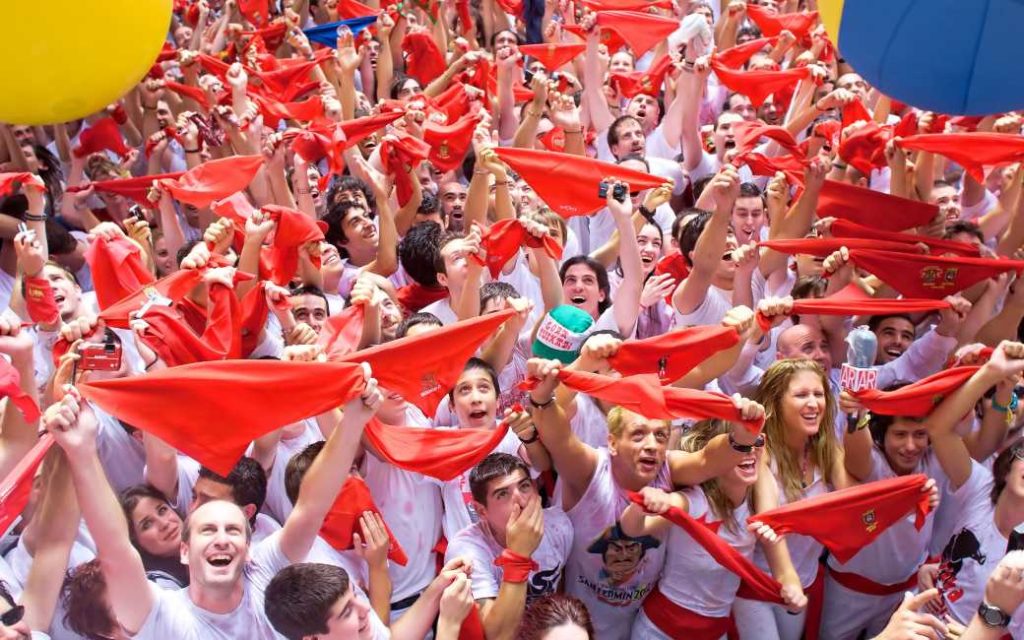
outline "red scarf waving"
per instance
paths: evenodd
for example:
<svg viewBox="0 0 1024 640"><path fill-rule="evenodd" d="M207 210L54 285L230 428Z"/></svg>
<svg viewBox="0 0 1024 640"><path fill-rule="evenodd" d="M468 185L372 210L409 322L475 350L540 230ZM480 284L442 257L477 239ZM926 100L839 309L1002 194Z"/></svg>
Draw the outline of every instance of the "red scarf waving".
<svg viewBox="0 0 1024 640"><path fill-rule="evenodd" d="M795 533L810 536L825 546L842 563L848 562L864 547L873 542L887 529L912 511L916 513L915 527L920 530L930 509L928 493L921 491L928 479L922 473L878 481L806 499L749 517L748 522L758 521L768 525L778 534Z"/></svg>
<svg viewBox="0 0 1024 640"><path fill-rule="evenodd" d="M24 420L29 423L34 422L40 418L40 410L36 402L21 387L21 376L17 369L5 359L0 358L0 398L7 397L22 415Z"/></svg>
<svg viewBox="0 0 1024 640"><path fill-rule="evenodd" d="M961 366L944 370L911 384L892 391L884 391L870 388L851 393L868 410L881 415L902 416L924 418L951 393L961 386L979 370L979 366Z"/></svg>
<svg viewBox="0 0 1024 640"><path fill-rule="evenodd" d="M91 271L98 304L101 310L105 309L156 280L145 264L141 256L141 249L131 240L125 237L120 237L110 240L98 236L83 253Z"/></svg>
<svg viewBox="0 0 1024 640"><path fill-rule="evenodd" d="M730 68L715 57L712 57L711 65L722 84L733 91L746 95L751 101L755 108L759 108L770 95L780 92L791 87L799 81L810 77L810 69L806 67L789 69L781 71L760 70L748 71L738 71Z"/></svg>
<svg viewBox="0 0 1024 640"><path fill-rule="evenodd" d="M399 468L423 474L444 481L455 479L473 467L494 450L508 432L508 423L502 422L494 429L433 429L387 425L373 418L367 425L364 434L369 445L381 458Z"/></svg>
<svg viewBox="0 0 1024 640"><path fill-rule="evenodd" d="M739 335L734 329L721 326L696 326L676 329L665 334L642 340L624 341L615 355L609 358L609 362L616 371L625 376L657 373L663 384L669 384L683 377L695 367L720 351L731 348L739 342Z"/></svg>
<svg viewBox="0 0 1024 640"><path fill-rule="evenodd" d="M459 322L419 335L399 339L345 356L344 361L369 363L379 384L389 391L401 394L404 399L419 408L427 415L433 415L442 399L456 383L466 362L495 330L515 313L511 309ZM446 345L443 349L437 345Z"/></svg>
<svg viewBox="0 0 1024 640"><path fill-rule="evenodd" d="M355 363L290 362L271 360L228 360L196 363L152 372L141 376L78 384L82 395L119 419L159 438L218 474L226 476L245 452L252 441L280 427L336 408L361 393L365 385L363 368Z"/></svg>
<svg viewBox="0 0 1024 640"><path fill-rule="evenodd" d="M559 261L562 256L562 247L554 238L546 234L541 238L537 238L529 233L518 219L507 219L498 221L486 230L481 241L481 247L486 251L486 258L482 259L476 254L471 254L472 258L482 265L487 266L492 278L496 280L502 268L522 247L542 248L547 256Z"/></svg>
<svg viewBox="0 0 1024 640"><path fill-rule="evenodd" d="M935 256L900 253L868 249L854 249L849 252L851 261L858 267L875 275L905 296L920 298L940 298L957 293L979 282L1005 272L1024 269L1024 261L1004 259Z"/></svg>
<svg viewBox="0 0 1024 640"><path fill-rule="evenodd" d="M412 198L412 190L413 170L421 161L427 159L431 151L430 145L423 141L403 132L398 131L385 137L380 145L380 157L382 166L385 172L394 178L397 197L400 206L404 206Z"/></svg>
<svg viewBox="0 0 1024 640"><path fill-rule="evenodd" d="M916 234L882 231L877 229L862 226L848 220L838 219L831 224L830 231L833 237L844 238L855 238L891 242L915 244L919 243L927 245L932 253L940 255L952 253L952 254L970 257L980 257L980 251L978 246L963 242L942 239ZM883 248L876 245L878 249Z"/></svg>
<svg viewBox="0 0 1024 640"><path fill-rule="evenodd" d="M1024 136L982 132L973 133L923 134L903 138L898 144L905 149L928 151L945 156L960 165L978 182L984 184L984 168L1002 166L1019 162L1024 160Z"/></svg>
<svg viewBox="0 0 1024 640"><path fill-rule="evenodd" d="M234 156L207 162L191 169L176 179L164 178L159 181L176 200L201 208L205 207L215 200L224 198L246 188L263 165L264 157L256 154L255 156Z"/></svg>
<svg viewBox="0 0 1024 640"><path fill-rule="evenodd" d="M938 212L937 206L894 196L840 182L826 180L819 197L817 212L818 217L834 217L849 220L857 224L886 231L903 231L910 228L924 226L934 220Z"/></svg>
<svg viewBox="0 0 1024 640"><path fill-rule="evenodd" d="M96 192L120 195L130 199L144 208L150 208L154 205L147 199L147 193L154 183L163 180L176 180L184 175L184 172L142 176L138 177L115 179L67 187L66 192L71 193L80 192L92 186ZM0 193L4 193L1 188Z"/></svg>
<svg viewBox="0 0 1024 640"><path fill-rule="evenodd" d="M781 596L782 585L759 569L751 560L742 555L709 528L692 517L684 510L678 507L672 507L667 511L660 515L686 531L720 565L740 577L741 583L737 595L749 599L779 604L784 602ZM643 506L643 499L638 493L630 493L629 498L635 504Z"/></svg>
<svg viewBox="0 0 1024 640"><path fill-rule="evenodd" d="M36 473L54 442L52 435L46 433L37 442L0 483L0 526L5 532L22 513L27 505Z"/></svg>

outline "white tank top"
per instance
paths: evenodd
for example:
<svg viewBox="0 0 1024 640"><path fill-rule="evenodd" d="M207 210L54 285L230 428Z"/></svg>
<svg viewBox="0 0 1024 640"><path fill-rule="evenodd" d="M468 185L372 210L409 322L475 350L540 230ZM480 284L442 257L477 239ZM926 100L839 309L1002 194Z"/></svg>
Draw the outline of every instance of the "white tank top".
<svg viewBox="0 0 1024 640"><path fill-rule="evenodd" d="M668 535L666 558L659 587L662 593L676 604L689 610L708 617L728 617L740 583L739 576L720 565L714 558L683 529L673 525ZM735 509L736 531L731 530L713 514L703 489L696 486L683 492L689 501L689 514L696 519L706 521L713 530L717 529L717 534L738 552L748 558L752 558L756 539L746 528L746 520L750 513L747 502Z"/></svg>
<svg viewBox="0 0 1024 640"><path fill-rule="evenodd" d="M654 537L630 538L622 533L617 523L628 503L627 492L617 485L612 477L610 458L607 449L597 449L597 466L588 488L577 504L567 513L574 527L574 540L566 571L566 591L584 602L588 609L598 638L614 640L629 637L633 620L643 600L653 588L661 573L665 552L665 542ZM668 467L664 465L651 486L671 491Z"/></svg>
<svg viewBox="0 0 1024 640"><path fill-rule="evenodd" d="M809 588L816 578L820 559L823 551L823 546L811 537L797 534L786 534L785 539L792 563L800 578L801 584L804 589ZM831 490L826 484L821 474L820 469L816 467L814 471L814 482L801 492L800 500L825 494ZM757 546L754 555L754 562L767 573L769 569L766 557L761 547ZM789 503L778 475L774 461L771 464L773 474L776 478L779 492L779 507Z"/></svg>

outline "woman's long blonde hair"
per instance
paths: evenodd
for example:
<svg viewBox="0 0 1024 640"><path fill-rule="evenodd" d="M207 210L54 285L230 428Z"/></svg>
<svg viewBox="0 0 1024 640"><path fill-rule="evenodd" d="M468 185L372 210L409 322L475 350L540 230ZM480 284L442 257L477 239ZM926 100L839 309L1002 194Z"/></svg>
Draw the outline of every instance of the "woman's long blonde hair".
<svg viewBox="0 0 1024 640"><path fill-rule="evenodd" d="M812 372L820 378L825 394L825 408L818 432L809 439L810 462L819 468L825 481L829 483L838 460L838 444L835 432L835 401L830 389L829 377L818 363L804 359L788 359L775 362L766 370L753 399L763 405L766 413L765 431L767 452L774 464L788 502L800 500L804 489L803 476L799 459L786 444L785 432L786 426L782 417L782 403L793 377L800 372Z"/></svg>
<svg viewBox="0 0 1024 640"><path fill-rule="evenodd" d="M723 522L728 530L734 533L740 530L740 524L736 519L735 512L736 508L720 486L717 478L712 478L700 484L704 492L712 513L718 520ZM680 450L691 452L698 452L707 447L710 441L718 435L731 433L731 424L722 420L705 420L697 423L686 434L680 443ZM753 491L748 488L747 503L751 503Z"/></svg>

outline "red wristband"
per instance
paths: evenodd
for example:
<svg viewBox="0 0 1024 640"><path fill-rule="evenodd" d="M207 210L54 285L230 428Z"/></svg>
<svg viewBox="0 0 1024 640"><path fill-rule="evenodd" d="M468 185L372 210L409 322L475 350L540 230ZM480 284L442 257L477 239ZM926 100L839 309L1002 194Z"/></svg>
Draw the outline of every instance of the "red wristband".
<svg viewBox="0 0 1024 640"><path fill-rule="evenodd" d="M494 560L494 565L503 569L503 581L513 583L522 583L527 581L530 573L539 569L539 565L531 558L522 556L506 548L499 557Z"/></svg>

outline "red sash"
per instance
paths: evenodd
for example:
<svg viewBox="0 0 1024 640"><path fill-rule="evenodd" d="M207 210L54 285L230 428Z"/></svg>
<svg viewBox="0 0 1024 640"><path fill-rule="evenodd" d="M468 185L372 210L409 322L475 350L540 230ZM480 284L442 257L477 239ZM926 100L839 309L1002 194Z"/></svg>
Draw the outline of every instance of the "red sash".
<svg viewBox="0 0 1024 640"><path fill-rule="evenodd" d="M730 620L729 616L717 618L705 616L677 605L661 593L657 586L645 599L642 606L644 613L653 624L666 635L675 640L716 640L727 633L730 627Z"/></svg>
<svg viewBox="0 0 1024 640"><path fill-rule="evenodd" d="M808 598L807 614L805 623L804 640L818 640L823 610L824 582L825 564L819 564L817 575L811 585L805 589L805 593Z"/></svg>
<svg viewBox="0 0 1024 640"><path fill-rule="evenodd" d="M904 581L893 584L886 584L878 583L858 574L841 572L829 567L829 575L840 585L850 590L864 594L878 596L886 596L896 594L916 587L918 577L916 572Z"/></svg>

